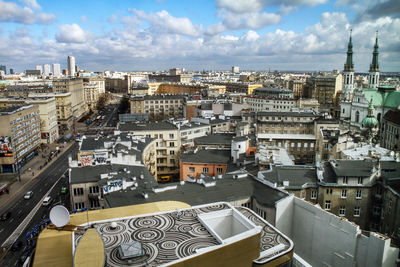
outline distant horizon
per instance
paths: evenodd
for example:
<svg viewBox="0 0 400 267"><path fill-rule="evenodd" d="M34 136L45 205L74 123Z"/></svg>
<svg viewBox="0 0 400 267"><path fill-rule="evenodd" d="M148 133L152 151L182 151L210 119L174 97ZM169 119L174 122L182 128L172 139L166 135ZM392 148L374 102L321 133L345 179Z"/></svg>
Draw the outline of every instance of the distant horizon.
<svg viewBox="0 0 400 267"><path fill-rule="evenodd" d="M121 0L114 2L103 0L96 1L96 9L91 2L74 0L66 1L20 0L0 0L2 11L0 15L0 64L19 72L28 69L34 69L36 65L59 63L62 69L66 69L68 54L76 57L76 64L87 70L102 69L125 70L129 69L146 70L162 70L174 66L181 66L187 69L205 69L224 70L236 65L243 69L301 70L342 70L345 62L348 42L352 29L353 60L356 71L368 71L371 60L377 30L379 41L379 63L382 71L393 72L400 71L400 20L396 0L371 1L367 0L285 0L281 1L251 0L196 0L190 1L168 0Z"/></svg>

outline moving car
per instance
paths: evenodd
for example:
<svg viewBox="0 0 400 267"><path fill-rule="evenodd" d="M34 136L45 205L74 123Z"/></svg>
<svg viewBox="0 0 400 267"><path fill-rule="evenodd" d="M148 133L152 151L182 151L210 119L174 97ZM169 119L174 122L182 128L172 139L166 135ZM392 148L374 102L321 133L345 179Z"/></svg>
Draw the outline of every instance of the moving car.
<svg viewBox="0 0 400 267"><path fill-rule="evenodd" d="M29 191L24 195L24 199L30 199L32 197L33 193L32 191Z"/></svg>
<svg viewBox="0 0 400 267"><path fill-rule="evenodd" d="M43 201L42 205L45 206L49 206L52 202L52 198L49 196L47 196Z"/></svg>
<svg viewBox="0 0 400 267"><path fill-rule="evenodd" d="M14 243L11 248L11 251L18 251L23 246L23 242L22 241L18 241Z"/></svg>
<svg viewBox="0 0 400 267"><path fill-rule="evenodd" d="M8 211L4 213L3 213L0 218L0 220L4 221L11 217L11 213L12 212Z"/></svg>

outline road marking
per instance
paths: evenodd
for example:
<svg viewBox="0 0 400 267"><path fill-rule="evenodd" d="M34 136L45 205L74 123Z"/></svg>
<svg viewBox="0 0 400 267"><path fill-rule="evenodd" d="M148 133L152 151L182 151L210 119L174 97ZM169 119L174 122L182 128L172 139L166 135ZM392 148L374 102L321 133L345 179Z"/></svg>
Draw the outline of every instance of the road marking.
<svg viewBox="0 0 400 267"><path fill-rule="evenodd" d="M19 210L18 213L19 214L23 211L21 210Z"/></svg>
<svg viewBox="0 0 400 267"><path fill-rule="evenodd" d="M11 218L9 222L10 222L10 223L14 221L14 218Z"/></svg>
<svg viewBox="0 0 400 267"><path fill-rule="evenodd" d="M1 230L0 228L0 233L4 231L3 227Z"/></svg>
<svg viewBox="0 0 400 267"><path fill-rule="evenodd" d="M18 263L18 259L14 264L15 267Z"/></svg>

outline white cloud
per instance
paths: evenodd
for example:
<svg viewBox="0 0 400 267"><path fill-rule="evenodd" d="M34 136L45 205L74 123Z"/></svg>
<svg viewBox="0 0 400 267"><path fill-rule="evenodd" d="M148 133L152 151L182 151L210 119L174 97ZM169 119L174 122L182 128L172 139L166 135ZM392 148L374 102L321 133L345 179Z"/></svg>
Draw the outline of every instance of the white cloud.
<svg viewBox="0 0 400 267"><path fill-rule="evenodd" d="M81 23L82 22L86 22L87 21L87 17L84 15L83 14L80 18Z"/></svg>
<svg viewBox="0 0 400 267"><path fill-rule="evenodd" d="M0 0L0 5L1 9L0 14L0 22L11 22L23 24L27 24L27 25L36 23L41 24L49 24L55 21L55 15L50 13L36 13L30 8L25 6L25 7L20 6L15 3L11 2L5 2ZM28 1L32 4L36 3L36 1ZM38 5L37 9L41 7Z"/></svg>
<svg viewBox="0 0 400 267"><path fill-rule="evenodd" d="M220 23L214 24L206 28L205 33L207 35L215 35L223 32L227 29L226 26L224 26L222 22L218 22Z"/></svg>
<svg viewBox="0 0 400 267"><path fill-rule="evenodd" d="M200 34L201 27L197 26L197 27L193 25L191 21L187 17L179 18L171 16L168 12L164 10L159 12L146 14L144 11L136 10L135 9L131 11L134 12L138 18L148 21L151 25L151 29L154 31L167 33L174 34L180 34L190 36L199 36Z"/></svg>
<svg viewBox="0 0 400 267"><path fill-rule="evenodd" d="M35 1L37 0L19 0L26 5L31 7L35 9L41 9L41 6Z"/></svg>
<svg viewBox="0 0 400 267"><path fill-rule="evenodd" d="M114 14L110 16L107 18L107 21L110 23L115 23L117 20L117 16Z"/></svg>
<svg viewBox="0 0 400 267"><path fill-rule="evenodd" d="M37 22L41 23L42 24L49 24L53 23L56 19L56 16L54 14L48 13L41 13L37 15Z"/></svg>
<svg viewBox="0 0 400 267"><path fill-rule="evenodd" d="M241 35L241 39L246 41L251 42L256 41L260 37L258 33L254 31L250 30L242 36Z"/></svg>
<svg viewBox="0 0 400 267"><path fill-rule="evenodd" d="M67 25L69 24L63 24L65 25L60 25L58 26L60 30L60 31L56 33L56 38L57 42L62 43L82 43L86 41L85 32L81 29L79 25L75 24Z"/></svg>
<svg viewBox="0 0 400 267"><path fill-rule="evenodd" d="M217 0L215 1L216 7L225 9L232 12L239 13L243 13L260 11L264 9L266 5L267 0Z"/></svg>
<svg viewBox="0 0 400 267"><path fill-rule="evenodd" d="M0 21L5 22L13 22L25 24L33 24L35 20L34 16L34 12L30 8L26 7L22 7L12 2L5 2L1 0L0 1L1 10L0 15Z"/></svg>
<svg viewBox="0 0 400 267"><path fill-rule="evenodd" d="M244 28L258 29L266 26L275 24L279 23L281 18L278 14L262 12L262 13L258 12L244 13L240 14L234 13L224 10L220 10L217 15L219 17L223 19L222 24L228 29L246 29Z"/></svg>

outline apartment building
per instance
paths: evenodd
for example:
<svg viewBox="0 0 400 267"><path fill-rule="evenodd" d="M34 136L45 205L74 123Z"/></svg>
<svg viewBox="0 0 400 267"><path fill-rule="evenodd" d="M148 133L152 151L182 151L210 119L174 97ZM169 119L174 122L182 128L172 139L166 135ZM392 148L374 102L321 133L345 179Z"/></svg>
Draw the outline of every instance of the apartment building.
<svg viewBox="0 0 400 267"><path fill-rule="evenodd" d="M29 97L54 97L56 101L57 119L59 135L67 134L74 131L74 120L77 118L74 118L72 108L72 102L71 98L72 94L69 92L65 93L59 92L53 93L38 93L40 94L35 93L29 94Z"/></svg>
<svg viewBox="0 0 400 267"><path fill-rule="evenodd" d="M305 80L290 80L289 83L289 89L293 92L293 96L295 99L299 99L304 97L305 96L304 91Z"/></svg>
<svg viewBox="0 0 400 267"><path fill-rule="evenodd" d="M181 146L180 132L177 126L169 122L156 122L151 123L120 123L117 128L122 132L128 132L135 136L138 135L156 139L156 153L155 157L157 162L157 179L161 181L161 177L168 176L168 177L177 179L179 173L178 162L178 156Z"/></svg>
<svg viewBox="0 0 400 267"><path fill-rule="evenodd" d="M314 120L320 116L318 112L312 111L298 111L280 112L267 111L263 112L259 112L243 113L243 121L247 122L252 125L256 124L256 132L258 140L261 144L272 146L278 146L287 149L288 153L294 156L296 163L310 163L314 162L315 156L316 137L314 131Z"/></svg>
<svg viewBox="0 0 400 267"><path fill-rule="evenodd" d="M253 95L257 96L261 96L270 98L283 99L293 99L293 91L290 90L285 88L273 88L262 87L254 89L253 94Z"/></svg>
<svg viewBox="0 0 400 267"><path fill-rule="evenodd" d="M84 91L83 79L62 79L58 80L53 80L53 91L57 93L71 93L70 102L71 100L71 108L72 114L74 118L79 119L83 114L87 112L87 105L85 105L85 95Z"/></svg>
<svg viewBox="0 0 400 267"><path fill-rule="evenodd" d="M246 104L251 111L289 111L294 107L296 107L296 100L292 99L279 98L279 99L261 96L244 96L243 99L243 103Z"/></svg>
<svg viewBox="0 0 400 267"><path fill-rule="evenodd" d="M201 175L210 176L216 176L225 174L227 167L231 154L229 150L196 150L186 153L180 154L179 156L180 176L180 180L185 181L189 179L199 179Z"/></svg>
<svg viewBox="0 0 400 267"><path fill-rule="evenodd" d="M52 143L56 141L59 137L58 125L57 118L56 99L53 97L31 97L21 98L0 98L0 107L2 108L10 106L29 104L37 105L39 109L39 115L41 123L40 127L41 135L41 143Z"/></svg>
<svg viewBox="0 0 400 267"><path fill-rule="evenodd" d="M388 110L386 114L383 116L381 132L381 140L380 145L385 148L392 150L399 151L400 149L400 110Z"/></svg>
<svg viewBox="0 0 400 267"><path fill-rule="evenodd" d="M340 97L343 86L343 78L341 74L337 72L334 72L330 74L321 74L317 76L309 78L307 81L309 88L310 86L311 93L310 97L318 100L320 107L320 112L326 112L338 118L340 115L340 106L339 108L340 101Z"/></svg>
<svg viewBox="0 0 400 267"><path fill-rule="evenodd" d="M190 74L178 74L174 75L168 74L149 74L148 77L150 81L163 82L185 83L189 83L191 80L193 76Z"/></svg>
<svg viewBox="0 0 400 267"><path fill-rule="evenodd" d="M263 87L263 85L258 83L252 83L246 82L248 83L224 82L213 82L210 84L218 85L222 85L226 87L226 92L229 93L243 93L248 95L252 95L254 90L257 88Z"/></svg>
<svg viewBox="0 0 400 267"><path fill-rule="evenodd" d="M185 101L185 97L181 95L145 95L143 96L131 96L129 99L130 105L130 109L132 114L148 114L150 121L161 120L167 118L183 118L183 105Z"/></svg>
<svg viewBox="0 0 400 267"><path fill-rule="evenodd" d="M0 132L0 155L1 173L15 173L19 169L36 154L41 142L40 124L39 109L37 105L28 104L30 105L16 106L11 106L0 109L0 125L2 125Z"/></svg>

